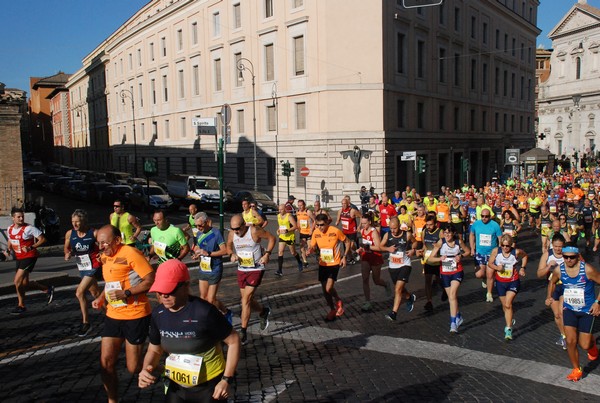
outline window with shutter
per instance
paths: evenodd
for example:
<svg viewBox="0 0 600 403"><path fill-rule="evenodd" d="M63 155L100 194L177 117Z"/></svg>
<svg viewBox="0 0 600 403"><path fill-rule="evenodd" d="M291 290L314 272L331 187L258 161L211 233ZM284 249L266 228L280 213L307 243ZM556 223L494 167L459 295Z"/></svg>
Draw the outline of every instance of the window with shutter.
<svg viewBox="0 0 600 403"><path fill-rule="evenodd" d="M304 75L305 71L304 44L304 36L299 36L294 38L294 72L296 76L300 75Z"/></svg>

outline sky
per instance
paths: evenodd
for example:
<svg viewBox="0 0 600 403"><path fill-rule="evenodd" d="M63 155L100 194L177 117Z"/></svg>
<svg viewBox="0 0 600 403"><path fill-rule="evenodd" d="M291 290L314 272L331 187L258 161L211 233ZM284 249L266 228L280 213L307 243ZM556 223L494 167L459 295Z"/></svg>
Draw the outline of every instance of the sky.
<svg viewBox="0 0 600 403"><path fill-rule="evenodd" d="M29 92L29 77L46 77L61 71L68 73L74 73L82 67L82 59L137 11L150 0L3 0L0 24L0 81L10 88L18 88ZM538 12L538 27L542 30L537 42L547 48L551 48L551 41L547 38L548 34L577 0L541 0ZM600 0L588 0L588 4L600 8Z"/></svg>

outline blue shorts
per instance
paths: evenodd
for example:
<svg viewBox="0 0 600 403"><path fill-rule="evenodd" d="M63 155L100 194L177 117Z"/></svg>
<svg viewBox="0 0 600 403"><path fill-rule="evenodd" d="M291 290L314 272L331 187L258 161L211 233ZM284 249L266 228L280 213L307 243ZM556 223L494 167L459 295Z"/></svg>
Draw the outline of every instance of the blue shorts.
<svg viewBox="0 0 600 403"><path fill-rule="evenodd" d="M496 281L496 289L498 296L502 297L506 295L508 291L513 292L516 294L519 292L520 288L520 280L513 280L515 281L506 282Z"/></svg>
<svg viewBox="0 0 600 403"><path fill-rule="evenodd" d="M479 253L476 253L474 257L475 261L478 266L487 266L490 255L483 255Z"/></svg>
<svg viewBox="0 0 600 403"><path fill-rule="evenodd" d="M223 272L222 269L220 270L216 270L212 272L204 272L200 270L199 273L199 281L207 281L209 285L213 285L218 284L221 280Z"/></svg>
<svg viewBox="0 0 600 403"><path fill-rule="evenodd" d="M577 312L570 309L563 309L563 322L564 326L567 326L577 328L580 333L590 333L591 335L595 317L586 312Z"/></svg>
<svg viewBox="0 0 600 403"><path fill-rule="evenodd" d="M464 277L464 271L461 271L456 273L450 274L441 274L440 276L440 280L443 287L444 288L448 288L451 286L451 282L453 281L457 281L461 283Z"/></svg>
<svg viewBox="0 0 600 403"><path fill-rule="evenodd" d="M558 301L563 294L564 292L564 285L562 284L556 284L555 288L551 296L553 300Z"/></svg>

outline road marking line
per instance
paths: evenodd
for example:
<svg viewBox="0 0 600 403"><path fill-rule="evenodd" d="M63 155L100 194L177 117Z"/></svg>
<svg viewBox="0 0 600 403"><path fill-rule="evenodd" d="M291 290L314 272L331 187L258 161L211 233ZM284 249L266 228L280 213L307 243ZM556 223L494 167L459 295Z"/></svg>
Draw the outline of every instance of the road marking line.
<svg viewBox="0 0 600 403"><path fill-rule="evenodd" d="M54 353L71 348L85 345L102 341L100 336L91 339L87 339L76 342L70 343L64 345L56 346L51 347L25 353L22 353L16 356L4 359L0 361L0 365L12 363L12 362L26 359L30 357L47 354L48 353Z"/></svg>

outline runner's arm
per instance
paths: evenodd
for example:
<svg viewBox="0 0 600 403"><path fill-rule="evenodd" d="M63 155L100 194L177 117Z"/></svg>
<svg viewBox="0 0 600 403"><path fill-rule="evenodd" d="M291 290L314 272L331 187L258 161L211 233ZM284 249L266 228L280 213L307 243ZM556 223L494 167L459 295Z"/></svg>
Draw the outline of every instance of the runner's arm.
<svg viewBox="0 0 600 403"><path fill-rule="evenodd" d="M491 269L495 271L502 271L503 267L495 264L495 259L497 256L498 252L498 248L494 248L496 249L493 249L488 260L488 264L487 266Z"/></svg>
<svg viewBox="0 0 600 403"><path fill-rule="evenodd" d="M151 374L156 369L159 364L161 356L163 355L163 350L160 344L156 345L151 343L149 343L147 351L144 357L142 368L138 376L138 386L141 388L145 388L155 383L158 377Z"/></svg>
<svg viewBox="0 0 600 403"><path fill-rule="evenodd" d="M131 214L129 214L128 221L135 229L135 230L131 237L130 241L135 241L141 232L142 230L141 223L140 225L139 219Z"/></svg>
<svg viewBox="0 0 600 403"><path fill-rule="evenodd" d="M72 232L72 230L67 231L67 232L65 236L65 242L63 247L64 255L65 260L69 260L71 256L71 252L70 239Z"/></svg>

